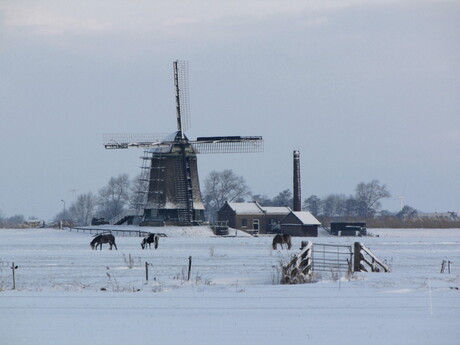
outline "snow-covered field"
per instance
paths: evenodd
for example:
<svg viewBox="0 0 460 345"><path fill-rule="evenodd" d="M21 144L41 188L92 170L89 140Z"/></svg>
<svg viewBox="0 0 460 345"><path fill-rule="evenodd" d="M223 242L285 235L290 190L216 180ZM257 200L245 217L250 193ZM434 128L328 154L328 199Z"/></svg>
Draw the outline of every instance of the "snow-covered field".
<svg viewBox="0 0 460 345"><path fill-rule="evenodd" d="M89 245L91 234L50 229L0 230L0 345L28 344L35 345L100 344L233 344L364 344L368 345L409 344L460 344L460 229L419 230L415 229L370 230L376 237L358 238L380 258L386 260L392 269L391 273L361 273L337 279L336 272L322 273L316 283L292 286L278 285L280 264L299 251L300 242L306 238L295 238L291 251L271 249L271 237L214 237L204 230L199 234L189 230L168 231L168 237L161 238L158 250L141 250L139 237L117 237L118 250L92 251ZM311 239L315 243L352 244L356 238L319 237ZM442 260L452 261L451 273L440 274ZM12 290L12 262L16 264L16 290ZM191 279L187 280L187 269L190 255L192 259ZM145 262L149 267L149 281L145 279Z"/></svg>

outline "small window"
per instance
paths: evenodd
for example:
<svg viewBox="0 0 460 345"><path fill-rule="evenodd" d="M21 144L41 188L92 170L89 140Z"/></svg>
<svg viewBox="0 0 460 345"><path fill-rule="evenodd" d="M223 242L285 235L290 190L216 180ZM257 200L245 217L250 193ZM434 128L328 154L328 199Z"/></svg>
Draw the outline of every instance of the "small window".
<svg viewBox="0 0 460 345"><path fill-rule="evenodd" d="M247 219L241 219L241 226L243 227L247 227Z"/></svg>

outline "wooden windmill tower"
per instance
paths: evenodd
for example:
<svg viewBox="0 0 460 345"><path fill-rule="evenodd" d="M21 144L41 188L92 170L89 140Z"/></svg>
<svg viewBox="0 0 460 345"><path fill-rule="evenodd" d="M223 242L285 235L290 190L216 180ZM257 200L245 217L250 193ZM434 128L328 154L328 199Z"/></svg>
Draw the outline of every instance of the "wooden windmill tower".
<svg viewBox="0 0 460 345"><path fill-rule="evenodd" d="M183 61L173 62L176 108L177 131L169 135L159 134L141 134L135 135L105 134L104 139L104 145L106 149L144 148L142 181L146 184L147 188L143 191L145 198L139 205L143 214L143 223L149 225L185 225L198 224L205 220L204 215L204 206L202 200L199 183L197 163L197 154L212 153L228 153L261 152L263 148L263 139L259 136L246 137L240 136L227 136L199 137L195 140L189 140L184 132L190 128L190 117L188 95L188 63Z"/></svg>

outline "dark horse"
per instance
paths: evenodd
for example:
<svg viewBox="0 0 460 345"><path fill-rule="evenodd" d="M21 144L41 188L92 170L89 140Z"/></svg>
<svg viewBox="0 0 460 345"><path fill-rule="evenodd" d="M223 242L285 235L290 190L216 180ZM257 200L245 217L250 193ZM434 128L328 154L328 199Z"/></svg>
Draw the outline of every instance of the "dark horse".
<svg viewBox="0 0 460 345"><path fill-rule="evenodd" d="M291 243L291 236L286 234L277 234L273 239L272 245L274 250L278 249L277 248L277 245L280 244L282 249L283 249L283 244L287 244L288 249L291 249L292 244Z"/></svg>
<svg viewBox="0 0 460 345"><path fill-rule="evenodd" d="M114 246L117 251L117 247L115 241L115 237L111 234L100 234L96 236L93 239L90 244L92 249L96 249L97 251L97 247L100 246L100 250L102 250L102 244L105 243L109 243L110 247L109 249L112 250L112 246Z"/></svg>
<svg viewBox="0 0 460 345"><path fill-rule="evenodd" d="M153 233L149 233L149 235L144 238L141 243L141 245L142 249L146 249L148 243L149 248L151 248L151 244L154 243L154 248L157 249L158 247L159 240L159 236L157 234Z"/></svg>

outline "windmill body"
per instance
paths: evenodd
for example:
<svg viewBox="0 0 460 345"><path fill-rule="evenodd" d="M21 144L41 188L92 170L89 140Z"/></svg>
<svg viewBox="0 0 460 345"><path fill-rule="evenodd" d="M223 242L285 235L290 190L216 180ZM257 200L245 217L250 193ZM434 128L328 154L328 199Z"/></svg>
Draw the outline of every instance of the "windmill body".
<svg viewBox="0 0 460 345"><path fill-rule="evenodd" d="M204 206L202 201L199 183L197 163L197 156L189 142L185 141L178 140L178 141L168 145L147 150L147 158L150 164L147 172L148 178L148 188L146 198L146 202L143 208L144 224L152 225L175 224L182 224L199 223L204 221ZM179 131L175 136L180 136Z"/></svg>
<svg viewBox="0 0 460 345"><path fill-rule="evenodd" d="M226 153L259 152L263 150L263 138L258 136L253 137L229 136L200 137L193 141L189 140L183 131L189 128L190 123L188 95L188 66L186 62L175 61L173 65L174 69L174 82L176 90L176 103L177 131L169 135L159 134L139 134L135 135L125 134L107 134L104 138L104 146L109 149L144 148L141 182L146 187L138 192L142 195L138 204L136 214L142 215L142 225L187 225L200 224L205 220L204 207L200 191L197 162L197 154L204 153Z"/></svg>

